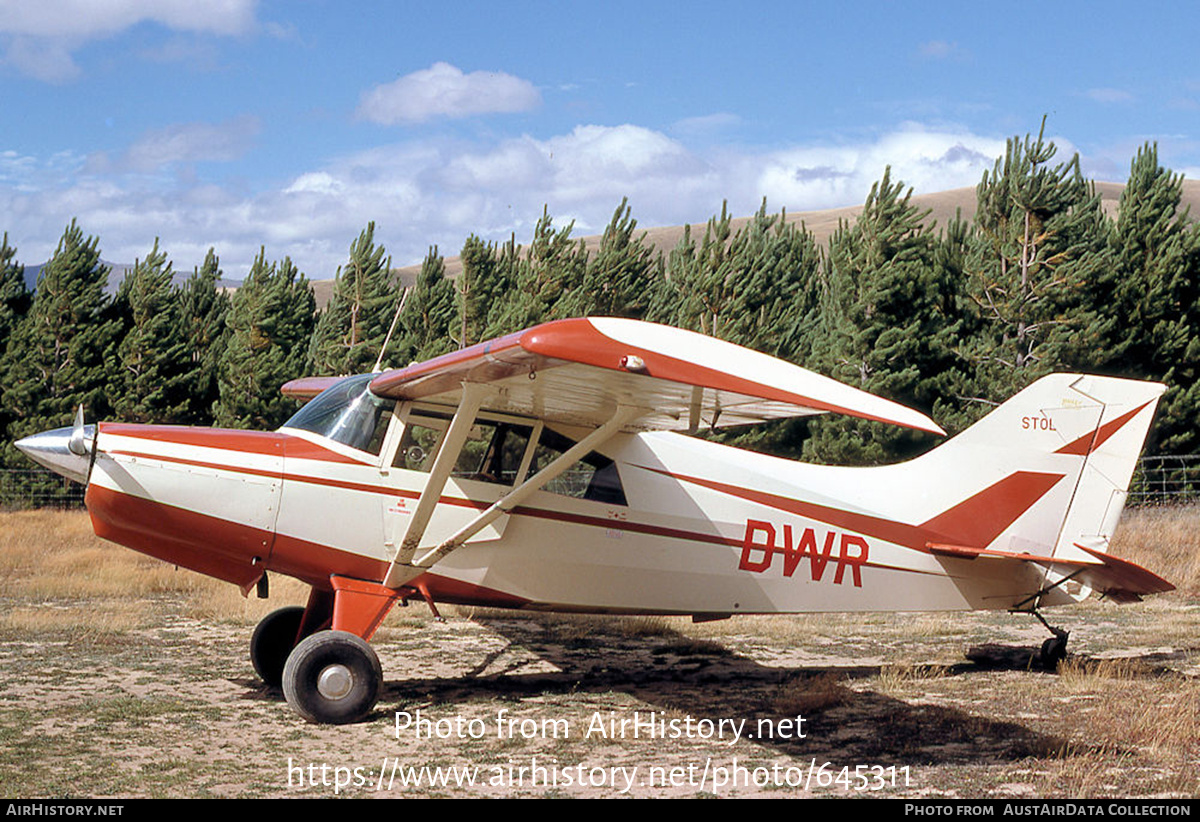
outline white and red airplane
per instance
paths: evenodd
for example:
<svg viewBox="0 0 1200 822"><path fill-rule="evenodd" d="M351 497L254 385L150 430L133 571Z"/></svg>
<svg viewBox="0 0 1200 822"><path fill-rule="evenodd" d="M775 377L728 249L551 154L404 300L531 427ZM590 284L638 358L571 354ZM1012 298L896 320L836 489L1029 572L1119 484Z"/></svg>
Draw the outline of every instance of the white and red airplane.
<svg viewBox="0 0 1200 822"><path fill-rule="evenodd" d="M739 614L996 609L1030 612L1100 594L1122 602L1173 588L1165 579L1106 553L1163 385L1105 377L1059 373L1039 380L963 433L915 460L883 467L847 468L797 463L686 436L686 432L822 413L838 413L942 434L927 416L760 353L695 333L627 319L589 318L551 322L399 370L339 378L305 378L283 386L285 394L310 401L276 433L100 422L45 432L16 443L32 459L84 484L93 529L101 537L265 595L267 572L293 576L312 586L307 606L277 610L260 623L251 642L251 661L266 684L281 685L288 702L309 721L339 723L363 719L376 704L383 675L369 639L397 600L596 613L686 615L702 621ZM1066 632L1054 629L1042 652L1062 657Z"/></svg>

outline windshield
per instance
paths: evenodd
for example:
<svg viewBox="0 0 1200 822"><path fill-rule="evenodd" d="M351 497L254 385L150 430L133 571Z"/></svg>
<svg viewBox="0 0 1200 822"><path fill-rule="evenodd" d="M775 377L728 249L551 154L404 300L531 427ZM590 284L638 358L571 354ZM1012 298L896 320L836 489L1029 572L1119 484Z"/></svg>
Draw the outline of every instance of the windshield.
<svg viewBox="0 0 1200 822"><path fill-rule="evenodd" d="M378 398L369 392L368 386L375 375L365 374L346 378L322 392L287 421L284 426L313 432L362 451L379 454L393 402Z"/></svg>

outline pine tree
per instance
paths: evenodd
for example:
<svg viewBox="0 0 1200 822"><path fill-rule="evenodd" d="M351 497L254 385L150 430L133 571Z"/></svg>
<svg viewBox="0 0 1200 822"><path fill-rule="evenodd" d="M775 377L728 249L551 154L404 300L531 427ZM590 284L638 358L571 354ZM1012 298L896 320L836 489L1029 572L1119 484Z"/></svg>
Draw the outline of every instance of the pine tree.
<svg viewBox="0 0 1200 822"><path fill-rule="evenodd" d="M457 347L461 349L488 339L489 317L501 313L503 302L508 298L511 284L502 265L502 258L494 244L486 243L473 233L466 240L460 254L462 269L454 284L458 319L452 335Z"/></svg>
<svg viewBox="0 0 1200 822"><path fill-rule="evenodd" d="M10 245L7 231L0 242L0 356L4 352L18 324L28 311L32 300L32 295L25 284L24 273L24 266L16 261L16 249Z"/></svg>
<svg viewBox="0 0 1200 822"><path fill-rule="evenodd" d="M1200 413L1200 229L1191 219L1187 210L1181 210L1182 177L1159 166L1157 147L1146 143L1132 161L1130 177L1121 198L1117 221L1111 239L1117 283L1111 313L1117 319L1118 335L1111 348L1108 370L1131 376L1164 381L1168 385L1152 432L1151 448L1160 453L1193 453L1200 445L1195 422Z"/></svg>
<svg viewBox="0 0 1200 822"><path fill-rule="evenodd" d="M686 227L683 238L668 257L666 286L663 290L663 302L673 307L669 314L671 324L727 340L725 328L736 311L735 291L738 285L729 278L728 245L732 230L732 220L728 212L727 203L723 203L721 214L710 219L699 245L692 239L690 227Z"/></svg>
<svg viewBox="0 0 1200 822"><path fill-rule="evenodd" d="M391 257L385 258L385 248L374 244L375 224L371 221L350 247L348 263L339 268L333 294L328 305L317 320L309 352L311 371L322 374L348 374L369 371L377 360L392 319L398 297L391 284ZM398 346L388 343L393 355Z"/></svg>
<svg viewBox="0 0 1200 822"><path fill-rule="evenodd" d="M28 461L11 447L11 441L33 433L70 424L77 406L82 403L90 420L108 415L109 408L105 359L113 349L118 326L109 313L110 300L105 292L110 269L101 262L97 237L86 238L74 220L65 231L51 260L42 268L30 309L13 334L7 353L7 381L3 391L3 406L11 416L4 448L4 463L13 466L28 466Z"/></svg>
<svg viewBox="0 0 1200 822"><path fill-rule="evenodd" d="M645 234L635 235L637 221L632 218L626 197L617 208L604 232L598 250L588 257L584 270L582 286L574 292L574 299L564 313L576 316L614 316L641 319L646 317L663 281L662 256L645 243Z"/></svg>
<svg viewBox="0 0 1200 822"><path fill-rule="evenodd" d="M33 298L24 281L24 266L16 262L16 249L9 245L8 236L6 232L0 245L0 385L8 385L12 359L9 352L18 327L29 310ZM0 432L7 432L16 418L7 403L0 403ZM0 466L13 465L9 460L16 458L16 452L5 444L4 452L0 452ZM29 463L23 459L20 464L24 467Z"/></svg>
<svg viewBox="0 0 1200 822"><path fill-rule="evenodd" d="M960 282L939 262L938 240L928 222L929 212L919 210L910 202L912 191L890 178L890 167L873 187L853 227L843 224L830 241L828 297L823 312L825 327L816 352L821 371L864 390L944 417L945 400L964 379L966 367L955 350L960 326ZM818 461L862 464L897 461L925 449L935 442L927 434L840 416L813 420L804 455Z"/></svg>
<svg viewBox="0 0 1200 822"><path fill-rule="evenodd" d="M535 228L531 244L512 260L515 264L514 293L494 316L494 328L503 329L503 333L513 332L545 321L569 317L584 298L579 292L584 288L584 274L587 264L587 255L583 241L572 241L573 222L560 229L555 229L549 211L545 209Z"/></svg>
<svg viewBox="0 0 1200 822"><path fill-rule="evenodd" d="M181 318L181 303L178 290L173 284L172 266L156 240L153 248L144 260L137 260L122 282L114 302L123 322L111 384L114 412L121 421L141 423L177 423L183 421L188 403L190 363L187 356L187 342Z"/></svg>
<svg viewBox="0 0 1200 822"><path fill-rule="evenodd" d="M801 364L809 361L811 350L811 321L816 312L822 285L820 270L823 256L814 238L803 226L788 222L786 213L768 214L766 199L748 223L735 233L729 245L726 285L734 300L725 327L725 337L741 345Z"/></svg>
<svg viewBox="0 0 1200 822"><path fill-rule="evenodd" d="M278 263L268 263L262 248L241 287L234 293L227 317L229 338L222 360L219 381L219 398L214 415L217 424L225 427L271 429L281 425L295 410L295 403L281 395L280 388L287 381L304 375L307 358L307 348L314 325L315 299L306 279L288 258Z"/></svg>
<svg viewBox="0 0 1200 822"><path fill-rule="evenodd" d="M454 350L458 347L453 335L458 324L455 287L445 274L445 262L435 245L429 249L416 281L405 302L401 320L405 333L405 353L408 360L423 361Z"/></svg>
<svg viewBox="0 0 1200 822"><path fill-rule="evenodd" d="M228 294L217 286L223 276L215 249L209 248L202 266L196 267L185 284L181 293L180 320L185 337L185 358L188 364L188 385L186 405L181 416L182 422L192 425L208 425L212 423L214 407L219 398L218 375L221 356L224 349L227 332L225 321L230 301Z"/></svg>
<svg viewBox="0 0 1200 822"><path fill-rule="evenodd" d="M976 230L968 265L969 290L980 317L981 335L972 345L981 383L994 401L1002 400L1054 368L1085 367L1111 334L1111 324L1101 308L1111 299L1112 278L1106 255L1107 225L1096 192L1080 173L1078 154L1068 162L1050 166L1058 148L1044 139L1045 121L1037 138L1009 139L1005 157L997 162L991 175L986 172L977 190Z"/></svg>
<svg viewBox="0 0 1200 822"><path fill-rule="evenodd" d="M726 205L719 216L711 218L699 246L692 238L690 227L685 227L684 236L667 258L665 281L660 283L659 296L650 306L649 318L715 336L804 365L811 349L810 334L821 286L821 250L806 227L788 222L786 213L768 214L765 199L756 215L735 233Z"/></svg>

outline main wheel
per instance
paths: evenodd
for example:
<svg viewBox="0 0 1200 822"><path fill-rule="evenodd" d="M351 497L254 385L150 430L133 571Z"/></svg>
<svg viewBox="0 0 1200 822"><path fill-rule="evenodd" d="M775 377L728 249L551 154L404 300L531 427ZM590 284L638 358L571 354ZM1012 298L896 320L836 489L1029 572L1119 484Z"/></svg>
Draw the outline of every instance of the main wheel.
<svg viewBox="0 0 1200 822"><path fill-rule="evenodd" d="M287 658L281 678L286 701L309 722L345 725L365 718L375 706L382 682L382 671L377 655L368 643L355 634L339 631L321 631L302 640Z"/></svg>
<svg viewBox="0 0 1200 822"><path fill-rule="evenodd" d="M299 606L291 606L276 610L266 616L258 625L253 633L250 645L250 654L253 667L265 684L272 687L280 687L284 667L288 656L297 643L297 638L304 615L305 609Z"/></svg>

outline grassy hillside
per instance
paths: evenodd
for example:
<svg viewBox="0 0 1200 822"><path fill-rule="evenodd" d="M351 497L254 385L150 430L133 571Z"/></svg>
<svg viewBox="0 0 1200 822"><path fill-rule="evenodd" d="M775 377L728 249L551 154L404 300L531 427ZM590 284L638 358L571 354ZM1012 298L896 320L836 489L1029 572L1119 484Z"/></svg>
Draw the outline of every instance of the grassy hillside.
<svg viewBox="0 0 1200 822"><path fill-rule="evenodd" d="M930 210L930 219L939 227L945 226L960 211L964 219L973 219L976 206L976 191L972 186L933 194L914 194L913 201L918 207ZM840 208L792 213L787 214L788 222L803 222L821 243L827 241L841 221L853 221L861 210L861 205ZM662 227L645 227L646 240L665 253L676 247L683 234L684 226L666 226ZM1115 216L1124 184L1119 183L1097 182L1096 186L1102 197L1106 212ZM1184 180L1183 205L1190 208L1193 219L1200 218L1200 181ZM332 292L333 280L316 280L313 284L319 306L325 306ZM411 285L419 272L420 265L399 267L396 272L405 285ZM457 255L445 258L447 275L454 277L461 271L461 261ZM600 234L582 238L590 249L597 247L600 241ZM708 217L704 217L704 221L692 225L693 235L703 234ZM732 221L735 232L752 218L748 215ZM518 237L518 241L528 242L529 238ZM633 204L636 219L636 204Z"/></svg>

